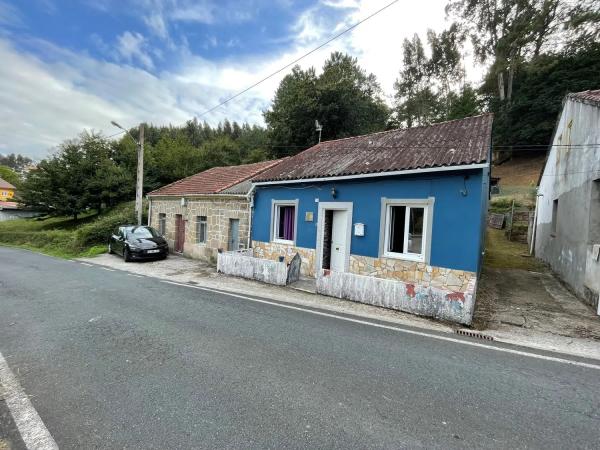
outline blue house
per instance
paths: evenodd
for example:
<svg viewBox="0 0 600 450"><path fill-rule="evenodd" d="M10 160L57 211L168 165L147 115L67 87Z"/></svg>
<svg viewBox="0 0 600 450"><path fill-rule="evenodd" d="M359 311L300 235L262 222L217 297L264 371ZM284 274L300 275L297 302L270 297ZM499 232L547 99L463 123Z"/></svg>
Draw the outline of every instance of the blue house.
<svg viewBox="0 0 600 450"><path fill-rule="evenodd" d="M317 290L328 295L467 323L471 321L477 277L481 267L489 186L492 115L482 115L428 126L394 130L355 137L323 142L283 161L254 179L252 242L255 257L277 260L283 255L288 261L297 253L302 257L301 272L303 276L316 278Z"/></svg>

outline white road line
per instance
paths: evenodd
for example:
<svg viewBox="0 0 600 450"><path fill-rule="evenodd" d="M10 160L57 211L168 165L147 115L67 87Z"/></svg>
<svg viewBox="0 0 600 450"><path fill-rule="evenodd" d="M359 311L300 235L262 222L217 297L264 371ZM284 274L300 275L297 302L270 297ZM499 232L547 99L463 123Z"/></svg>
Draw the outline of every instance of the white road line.
<svg viewBox="0 0 600 450"><path fill-rule="evenodd" d="M340 320L396 331L407 334L415 335L469 346L476 347L543 360L600 370L600 365L593 364L551 356L538 354L514 349L500 347L474 342L423 332L367 321L314 310L270 301L258 299L234 293L225 292L210 288L190 285L188 284L162 280L162 283L177 285L221 294L256 302L304 312L316 315L333 318Z"/></svg>
<svg viewBox="0 0 600 450"><path fill-rule="evenodd" d="M105 267L100 267L104 270L105 270L113 272L116 270L114 269L113 269Z"/></svg>
<svg viewBox="0 0 600 450"><path fill-rule="evenodd" d="M24 393L18 381L10 369L4 357L0 353L0 382L5 400L23 441L28 450L57 450L58 446L47 429L28 398Z"/></svg>
<svg viewBox="0 0 600 450"><path fill-rule="evenodd" d="M93 267L93 265L88 263L82 262L79 263L82 265L90 267Z"/></svg>

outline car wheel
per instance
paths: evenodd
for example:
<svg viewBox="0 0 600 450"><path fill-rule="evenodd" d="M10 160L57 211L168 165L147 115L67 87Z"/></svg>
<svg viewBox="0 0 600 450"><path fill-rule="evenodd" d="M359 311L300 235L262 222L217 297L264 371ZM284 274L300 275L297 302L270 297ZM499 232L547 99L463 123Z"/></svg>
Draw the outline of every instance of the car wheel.
<svg viewBox="0 0 600 450"><path fill-rule="evenodd" d="M125 262L130 262L131 260L130 252L128 248L126 247L125 246L123 253L123 257Z"/></svg>

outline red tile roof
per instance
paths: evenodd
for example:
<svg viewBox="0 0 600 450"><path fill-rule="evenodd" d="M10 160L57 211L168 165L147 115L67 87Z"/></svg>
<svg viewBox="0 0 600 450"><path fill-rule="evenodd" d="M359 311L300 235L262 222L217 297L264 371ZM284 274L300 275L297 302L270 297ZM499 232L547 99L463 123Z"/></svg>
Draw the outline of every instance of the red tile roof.
<svg viewBox="0 0 600 450"><path fill-rule="evenodd" d="M16 189L15 186L14 186L6 181L4 179L0 178L0 189Z"/></svg>
<svg viewBox="0 0 600 450"><path fill-rule="evenodd" d="M568 94L568 97L586 103L592 104L596 106L600 106L600 89L596 90L589 90L581 92Z"/></svg>
<svg viewBox="0 0 600 450"><path fill-rule="evenodd" d="M441 123L405 129L398 129L361 136L323 142L287 159L276 166L256 176L252 181L279 181L377 173L415 169L483 163L487 161L491 143L492 115L488 114Z"/></svg>
<svg viewBox="0 0 600 450"><path fill-rule="evenodd" d="M191 195L214 194L220 193L225 190L245 181L274 166L283 160L273 160L250 164L234 166L215 167L183 179L179 180L153 191L148 194L150 196L178 196Z"/></svg>

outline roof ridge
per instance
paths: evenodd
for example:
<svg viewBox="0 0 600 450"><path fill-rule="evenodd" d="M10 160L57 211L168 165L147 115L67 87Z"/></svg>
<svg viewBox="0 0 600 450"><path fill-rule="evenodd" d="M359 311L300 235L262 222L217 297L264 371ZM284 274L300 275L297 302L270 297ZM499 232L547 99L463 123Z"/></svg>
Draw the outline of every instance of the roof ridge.
<svg viewBox="0 0 600 450"><path fill-rule="evenodd" d="M238 166L229 166L232 167L240 167L247 166L255 164L258 165L258 164L270 162L270 164L265 164L265 167L262 167L259 171L253 172L246 176L238 179L226 186L219 190L215 193L220 193L227 189L231 188L233 186L249 179L273 167L282 161L287 158L282 158L277 160L270 160L242 165Z"/></svg>
<svg viewBox="0 0 600 450"><path fill-rule="evenodd" d="M159 195L162 190L178 185L200 175L205 175L211 172L217 171L218 169L241 168L254 165L258 165L262 163L266 163L268 161L261 161L261 162L224 166L215 166L197 173L193 174L160 187L149 192L145 195ZM230 187L254 176L272 167L277 163L282 162L284 158L277 160L271 160L272 164L253 172L249 175L238 180L232 184L225 187L212 193L219 193Z"/></svg>
<svg viewBox="0 0 600 450"><path fill-rule="evenodd" d="M317 147L323 143L336 142L346 140L354 139L364 137L377 135L394 132L403 131L413 130L419 128L427 128L435 126L442 125L459 121L493 115L493 113L489 112L488 113L484 113L473 116L470 116L462 118L448 120L434 123L426 125L420 125L412 127L394 128L396 129L386 130L370 133L342 138L334 139L323 141L303 151L305 151Z"/></svg>

